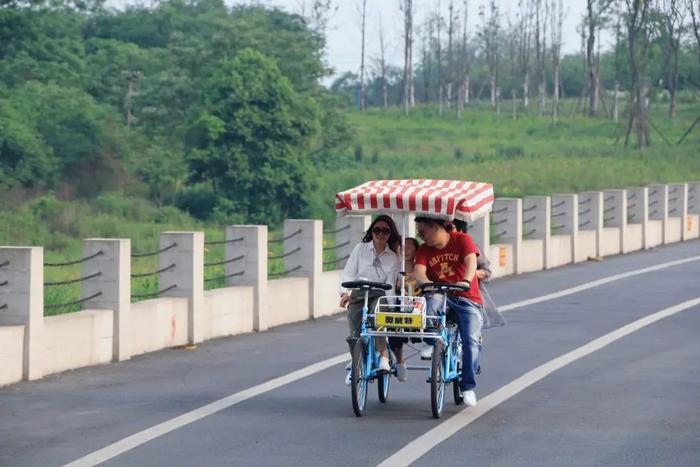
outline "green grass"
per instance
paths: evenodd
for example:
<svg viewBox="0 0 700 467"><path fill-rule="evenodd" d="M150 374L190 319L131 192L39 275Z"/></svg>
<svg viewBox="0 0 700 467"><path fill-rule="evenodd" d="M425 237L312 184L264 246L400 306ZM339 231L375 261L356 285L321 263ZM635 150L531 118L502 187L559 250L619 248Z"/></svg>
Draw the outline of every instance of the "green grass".
<svg viewBox="0 0 700 467"><path fill-rule="evenodd" d="M512 120L509 101L503 104L500 117L485 104L467 109L460 121L456 119L453 111L440 117L435 107L418 107L407 117L399 109L372 109L365 113L349 111L347 117L356 134L355 144L342 153L330 155L319 166L318 187L309 202L312 217L325 219L327 231L334 227L333 194L371 179L394 178L442 178L485 181L493 184L499 197L560 193L674 182L700 180L700 125L691 133L682 145L670 147L652 130L653 146L642 150L624 149L622 141L614 142L621 128L606 118L568 117L574 101L565 101L559 123L553 127L550 119L533 115L535 104L525 113L521 107L518 120ZM172 207L159 207L145 200L119 194L104 194L93 200L64 202L48 195L13 209L0 209L0 245L40 245L45 247L45 261L56 262L81 258L80 239L91 237L131 238L134 253L158 250L159 232L169 230L205 230L207 240L221 240L224 236L223 226L203 223ZM666 137L675 143L700 113L700 100L687 95L680 103L678 117L673 120L666 116L666 103L652 103L651 119ZM79 299L79 284L45 288L45 301L49 306ZM80 277L80 266L45 268L45 281L60 281ZM160 285L155 277L132 279L132 294L156 293ZM157 256L132 260L132 273L143 273L158 269ZM225 255L225 245L207 245L204 262L222 261ZM205 267L205 279L224 276L224 266ZM270 260L268 272L273 275L284 271L284 259ZM281 243L270 243L270 256L283 254ZM77 310L79 306L46 310L47 315ZM206 289L224 287L223 279L205 282ZM334 234L324 234L324 247L334 246ZM281 238L279 226L271 226L269 238ZM326 250L323 261L335 259L335 250ZM362 147L362 160L358 162L354 156L357 145Z"/></svg>
<svg viewBox="0 0 700 467"><path fill-rule="evenodd" d="M224 240L224 226L202 223L173 208L162 208L140 199L109 193L89 202L81 201L62 202L50 195L37 199L14 210L0 210L0 245L31 245L44 246L44 261L51 263L72 261L82 257L81 238L132 238L132 253L155 252L159 247L159 232L171 230L200 230L205 232L205 240ZM76 283L67 285L45 286L46 316L80 310L80 305L53 307L52 306L80 300L80 285ZM44 268L45 282L67 281L81 277L80 264L65 266ZM131 291L133 295L153 294L170 284L159 284L156 275L142 278L132 278ZM204 279L215 279L205 281L205 290L225 287L225 265L205 266ZM158 255L141 258L132 258L132 274L140 274L158 270ZM222 244L205 245L205 263L215 263L225 259L226 246ZM268 272L273 275L284 271L284 259L274 259L269 262ZM269 248L270 256L283 254L282 243L270 243ZM282 238L281 229L272 229L269 233L269 239ZM324 246L333 246L333 234L324 234ZM324 261L335 259L334 251L326 251L324 255ZM146 299L133 297L134 302ZM330 264L325 269L332 269Z"/></svg>
<svg viewBox="0 0 700 467"><path fill-rule="evenodd" d="M442 178L486 181L494 184L496 194L501 197L550 194L694 180L700 179L700 124L679 147L675 143L700 113L700 100L681 101L677 119L668 119L666 103L651 103L651 120L674 145L670 148L652 128L652 146L643 150L625 149L623 128L607 118L569 117L572 100L562 102L563 115L554 127L549 117L542 118L533 114L537 108L533 104L527 113L520 107L518 120L512 120L510 102L503 103L501 116L488 107L468 108L460 121L456 119L454 112L440 116L434 107L418 107L407 117L398 109L372 109L363 114L357 111L348 112L348 118L357 133L356 145L362 146L362 162L355 161L355 147L326 161L320 180L319 197L324 196L327 201L322 208L324 218L332 219L331 194L371 179L392 178Z"/></svg>

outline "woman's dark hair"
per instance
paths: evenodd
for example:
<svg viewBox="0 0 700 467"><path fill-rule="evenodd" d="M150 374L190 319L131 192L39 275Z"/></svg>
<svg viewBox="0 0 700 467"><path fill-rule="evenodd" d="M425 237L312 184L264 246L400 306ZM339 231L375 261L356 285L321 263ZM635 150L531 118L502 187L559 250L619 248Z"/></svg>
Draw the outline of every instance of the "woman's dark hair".
<svg viewBox="0 0 700 467"><path fill-rule="evenodd" d="M376 217L372 222L365 234L362 240L363 243L370 243L373 239L372 234L372 230L377 222L385 222L389 226L390 232L388 242L389 248L397 254L401 245L401 237L394 221L390 216L382 214Z"/></svg>
<svg viewBox="0 0 700 467"><path fill-rule="evenodd" d="M430 217L419 216L414 219L415 222L422 223L428 225L436 225L444 229L445 231L450 232L454 229L453 221L432 218Z"/></svg>

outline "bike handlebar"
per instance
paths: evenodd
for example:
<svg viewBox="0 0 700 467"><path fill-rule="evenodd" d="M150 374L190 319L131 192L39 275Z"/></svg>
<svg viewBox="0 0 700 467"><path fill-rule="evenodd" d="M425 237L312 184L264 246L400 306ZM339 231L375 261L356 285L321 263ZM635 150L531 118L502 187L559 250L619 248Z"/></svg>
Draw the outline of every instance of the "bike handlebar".
<svg viewBox="0 0 700 467"><path fill-rule="evenodd" d="M393 286L389 284L381 282L377 282L358 280L356 281L348 281L341 284L343 288L352 289L370 289L389 290L393 288Z"/></svg>
<svg viewBox="0 0 700 467"><path fill-rule="evenodd" d="M460 285L452 283L428 282L417 285L419 288L424 290L427 289L434 289L445 292L456 292L469 291L471 287L467 286Z"/></svg>

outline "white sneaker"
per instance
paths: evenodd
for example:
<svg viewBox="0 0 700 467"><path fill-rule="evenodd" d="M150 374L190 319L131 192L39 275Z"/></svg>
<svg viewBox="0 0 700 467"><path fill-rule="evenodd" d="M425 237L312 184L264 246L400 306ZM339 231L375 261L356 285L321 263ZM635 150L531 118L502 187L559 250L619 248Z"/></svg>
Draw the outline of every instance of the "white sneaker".
<svg viewBox="0 0 700 467"><path fill-rule="evenodd" d="M348 372L345 379L345 385L347 386L351 386L352 384L352 378L351 371L348 371Z"/></svg>
<svg viewBox="0 0 700 467"><path fill-rule="evenodd" d="M474 391L472 390L468 390L470 391L463 391L462 394L463 400L466 406L472 407L476 406L477 402L477 399Z"/></svg>
<svg viewBox="0 0 700 467"><path fill-rule="evenodd" d="M398 363L396 367L397 377L400 382L405 382L407 379L407 367L405 363Z"/></svg>
<svg viewBox="0 0 700 467"><path fill-rule="evenodd" d="M380 371L384 371L389 372L391 369L389 363L389 361L387 357L382 356L380 359L378 367L379 372Z"/></svg>
<svg viewBox="0 0 700 467"><path fill-rule="evenodd" d="M433 346L431 345L426 346L421 352L421 359L424 360L431 360L433 351Z"/></svg>

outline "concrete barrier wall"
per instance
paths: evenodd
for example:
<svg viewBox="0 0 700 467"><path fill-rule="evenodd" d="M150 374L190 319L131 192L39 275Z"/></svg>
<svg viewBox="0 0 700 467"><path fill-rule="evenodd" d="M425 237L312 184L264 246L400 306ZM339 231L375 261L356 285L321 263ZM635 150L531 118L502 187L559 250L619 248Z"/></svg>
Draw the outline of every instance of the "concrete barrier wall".
<svg viewBox="0 0 700 467"><path fill-rule="evenodd" d="M314 311L314 318L335 314L343 310L339 306L339 299L340 297L338 292L339 288L341 274L342 270L334 270L332 271L326 271L321 274L321 292L318 306Z"/></svg>
<svg viewBox="0 0 700 467"><path fill-rule="evenodd" d="M578 262L586 260L593 257L597 257L597 231L589 230L579 230L576 257L575 261Z"/></svg>
<svg viewBox="0 0 700 467"><path fill-rule="evenodd" d="M494 244L490 246L490 254L489 258L491 262L492 274L492 278L500 277L513 274L514 268L514 263L513 248L512 244Z"/></svg>
<svg viewBox="0 0 700 467"><path fill-rule="evenodd" d="M663 230L662 221L658 220L650 220L647 227L648 245L650 248L659 245L663 243Z"/></svg>
<svg viewBox="0 0 700 467"><path fill-rule="evenodd" d="M700 220L700 216L696 214L688 214L685 227L687 234L687 239L700 238L700 227L698 224Z"/></svg>
<svg viewBox="0 0 700 467"><path fill-rule="evenodd" d="M600 247L601 256L607 256L616 255L621 253L620 240L620 233L618 228L610 227L603 227L601 235L601 249Z"/></svg>
<svg viewBox="0 0 700 467"><path fill-rule="evenodd" d="M130 321L131 353L135 355L181 345L188 344L188 328L187 324L188 308L188 302L186 298L171 297L147 300L132 304Z"/></svg>
<svg viewBox="0 0 700 467"><path fill-rule="evenodd" d="M229 287L205 291L202 310L202 330L204 339L208 339L251 332L254 330L254 286L242 287Z"/></svg>
<svg viewBox="0 0 700 467"><path fill-rule="evenodd" d="M53 373L81 367L111 362L112 353L113 312L109 310L84 310L78 312L46 317L44 321L44 351L43 362L45 374Z"/></svg>
<svg viewBox="0 0 700 467"><path fill-rule="evenodd" d="M523 240L520 255L520 269L521 273L543 270L544 266L544 240Z"/></svg>
<svg viewBox="0 0 700 467"><path fill-rule="evenodd" d="M625 240L624 238L626 252L630 252L639 250L643 248L643 230L641 224L628 224L625 230Z"/></svg>
<svg viewBox="0 0 700 467"><path fill-rule="evenodd" d="M309 280L306 278L284 278L268 281L268 303L266 319L266 324L271 327L305 320L309 318L309 311L308 307L309 299Z"/></svg>
<svg viewBox="0 0 700 467"><path fill-rule="evenodd" d="M24 350L23 346L24 334L24 326L19 325L13 326L0 326L0 357L0 386L19 381L22 379L23 365L23 356Z"/></svg>
<svg viewBox="0 0 700 467"><path fill-rule="evenodd" d="M550 262L552 268L573 262L573 259L571 245L571 235L552 235L550 242L551 249L550 250Z"/></svg>
<svg viewBox="0 0 700 467"><path fill-rule="evenodd" d="M83 241L81 295L85 311L44 318L43 247L0 247L0 385L79 367L127 359L134 355L219 337L264 330L271 327L339 313L338 290L341 270L322 271L323 264L339 266L369 224L370 216L353 216L340 220L334 229L325 232L335 234L335 246L324 247L321 220L286 220L282 237L268 239L266 226L227 226L225 239L226 249L224 262L208 262L204 255L204 232L161 232L158 276L163 288L160 298L130 303L131 256L135 256L128 239L87 239ZM474 223L470 231L490 258L494 277L541 270L585 260L591 257L604 257L700 237L700 182L581 193L496 199L492 214ZM268 279L268 244L282 242L287 278ZM204 291L203 266L225 264L225 288ZM323 263L324 250L336 249L336 263Z"/></svg>
<svg viewBox="0 0 700 467"><path fill-rule="evenodd" d="M678 217L669 217L667 221L668 225L667 229L668 237L665 243L673 243L681 241L682 229L682 219Z"/></svg>

